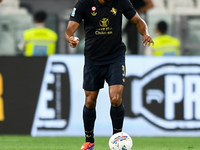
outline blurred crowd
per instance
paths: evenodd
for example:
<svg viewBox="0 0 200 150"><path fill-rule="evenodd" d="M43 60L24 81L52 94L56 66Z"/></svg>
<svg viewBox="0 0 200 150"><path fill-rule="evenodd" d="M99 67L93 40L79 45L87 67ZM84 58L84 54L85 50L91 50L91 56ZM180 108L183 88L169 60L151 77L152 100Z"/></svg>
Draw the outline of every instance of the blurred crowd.
<svg viewBox="0 0 200 150"><path fill-rule="evenodd" d="M68 21L69 15L72 11L75 1L71 0L62 0L58 1L54 0L3 0L0 4L0 56L48 56L54 54L84 54L84 40L83 23L76 34L80 40L78 47L74 49L69 47L68 43L65 41L64 34ZM141 36L132 24L124 18L122 33L123 40L127 46L127 54L153 56L170 56L193 55L197 56L200 55L200 20L200 0L130 0L132 4L139 14L148 24L150 34L154 39L155 44L148 48L143 46Z"/></svg>

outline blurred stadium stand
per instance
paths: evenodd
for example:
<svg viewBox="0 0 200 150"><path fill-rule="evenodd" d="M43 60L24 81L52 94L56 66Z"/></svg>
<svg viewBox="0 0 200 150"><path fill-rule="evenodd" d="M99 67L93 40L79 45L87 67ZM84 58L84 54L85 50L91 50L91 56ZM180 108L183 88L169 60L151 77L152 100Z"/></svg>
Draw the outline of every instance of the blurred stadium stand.
<svg viewBox="0 0 200 150"><path fill-rule="evenodd" d="M0 42L0 47L1 51L6 51L1 47L12 47L8 53L8 55L17 55L21 53L17 49L17 44L22 36L22 33L24 30L33 26L32 18L32 14L39 10L43 10L48 13L47 26L53 30L59 35L59 39L57 49L57 53L63 54L64 53L71 53L82 52L83 46L78 48L79 50L74 49L70 48L68 43L65 41L64 34L70 14L76 1L72 0L4 0L0 5L0 35L1 37ZM149 10L147 14L147 21L150 33L154 38L155 36L154 30L157 22L161 20L165 20L169 25L169 34L176 37L180 39L182 44L181 50L183 55L200 55L200 22L200 0L152 0L154 4L154 8ZM76 34L80 37L80 40L84 38L83 32L80 28ZM143 48L140 49L140 54L143 54ZM0 56L1 54L7 55L6 52L0 52ZM5 43L15 43L8 45Z"/></svg>
<svg viewBox="0 0 200 150"><path fill-rule="evenodd" d="M32 15L33 14L39 10L43 10L47 12L48 14L48 16L46 26L50 28L56 32L58 34L59 38L57 48L57 53L62 53L60 54L67 53L72 53L74 49L70 48L69 44L65 41L64 33L67 27L67 22L74 6L77 0L21 0L21 7L26 7Z"/></svg>
<svg viewBox="0 0 200 150"><path fill-rule="evenodd" d="M200 28L199 24L200 20L200 0L153 0L154 6L154 8L149 10L147 20L149 28L149 31L152 36L152 37L156 37L154 32L156 23L160 20L164 20L168 23L169 27L168 33L171 35L180 39L182 44L181 45L181 54L184 55L200 55Z"/></svg>
<svg viewBox="0 0 200 150"><path fill-rule="evenodd" d="M6 0L2 2L0 6L0 37L1 35L0 42L0 54L4 56L7 56L18 55L22 53L17 49L17 45L22 38L22 34L24 30L33 26L32 20L32 16L28 13L27 9L23 8L20 8L20 1L16 0Z"/></svg>

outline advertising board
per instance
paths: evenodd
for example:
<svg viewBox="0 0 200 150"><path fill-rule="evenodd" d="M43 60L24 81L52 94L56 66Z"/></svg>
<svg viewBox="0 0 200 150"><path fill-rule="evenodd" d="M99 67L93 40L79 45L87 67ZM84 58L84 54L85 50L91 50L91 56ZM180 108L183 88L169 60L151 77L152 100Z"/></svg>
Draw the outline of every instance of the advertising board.
<svg viewBox="0 0 200 150"><path fill-rule="evenodd" d="M55 55L47 58L0 58L0 129L0 134L30 134L33 136L84 136L84 132L82 114L85 96L82 88L84 59L83 55ZM126 83L122 97L125 109L125 117L123 131L132 136L200 136L200 61L199 57L154 57L136 56L126 55ZM112 133L112 125L110 117L110 103L108 91L109 87L105 82L104 88L100 90L97 100L97 105L96 109L97 115L94 132L96 136L110 136ZM1 65L7 63L8 65Z"/></svg>

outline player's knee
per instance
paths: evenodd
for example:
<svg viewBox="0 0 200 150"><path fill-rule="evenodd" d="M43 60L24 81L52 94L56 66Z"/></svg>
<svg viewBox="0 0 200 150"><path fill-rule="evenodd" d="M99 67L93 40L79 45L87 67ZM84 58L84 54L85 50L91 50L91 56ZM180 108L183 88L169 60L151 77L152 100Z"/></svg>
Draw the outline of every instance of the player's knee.
<svg viewBox="0 0 200 150"><path fill-rule="evenodd" d="M96 99L93 99L89 97L86 97L85 104L88 109L92 109L95 108L96 104Z"/></svg>
<svg viewBox="0 0 200 150"><path fill-rule="evenodd" d="M115 95L117 96L111 97L111 105L114 107L119 107L121 105L121 101L122 101L120 96L119 95Z"/></svg>
<svg viewBox="0 0 200 150"><path fill-rule="evenodd" d="M98 93L99 92L95 92L85 91L85 96L86 94L85 100L85 104L87 108L92 109L96 107L96 101Z"/></svg>
<svg viewBox="0 0 200 150"><path fill-rule="evenodd" d="M93 101L86 101L86 103L85 104L88 109L91 109L95 108L95 102Z"/></svg>

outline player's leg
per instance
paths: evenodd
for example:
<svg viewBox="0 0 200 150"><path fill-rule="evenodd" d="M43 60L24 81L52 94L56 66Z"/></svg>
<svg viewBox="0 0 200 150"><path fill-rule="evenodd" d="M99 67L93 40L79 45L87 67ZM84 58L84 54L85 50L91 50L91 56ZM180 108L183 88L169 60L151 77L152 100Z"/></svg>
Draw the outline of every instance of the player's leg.
<svg viewBox="0 0 200 150"><path fill-rule="evenodd" d="M96 101L99 91L99 89L103 87L104 81L102 75L101 67L92 65L86 63L86 65L84 67L84 81L83 86L85 93L85 104L83 110L83 118L85 134L85 138L86 138L85 142L82 147L81 150L92 150L94 147L94 133L93 133L96 116L96 111L95 109L96 105Z"/></svg>
<svg viewBox="0 0 200 150"><path fill-rule="evenodd" d="M96 101L98 94L99 91L89 91L85 90L85 104L83 110L83 116L84 126L85 132L86 142L94 143L94 135L93 133L95 120L96 118L96 111L95 109L96 105Z"/></svg>
<svg viewBox="0 0 200 150"><path fill-rule="evenodd" d="M124 116L124 107L122 101L122 94L125 82L125 61L120 61L122 62L117 62L110 65L108 69L107 78L106 80L109 85L109 91L111 106L110 110L110 114L112 122L113 128L113 134L122 131Z"/></svg>
<svg viewBox="0 0 200 150"><path fill-rule="evenodd" d="M83 118L85 134L85 142L82 147L81 150L92 150L94 147L94 132L93 134L95 120L96 118L96 111L95 109L96 105L96 101L98 94L99 91L89 91L85 90L85 104L83 110Z"/></svg>
<svg viewBox="0 0 200 150"><path fill-rule="evenodd" d="M122 93L124 86L125 85L113 85L109 87L109 92L111 104L110 113L111 118L112 122L113 130L113 134L118 133L116 132L120 132L122 131L124 116L124 107L122 103Z"/></svg>

